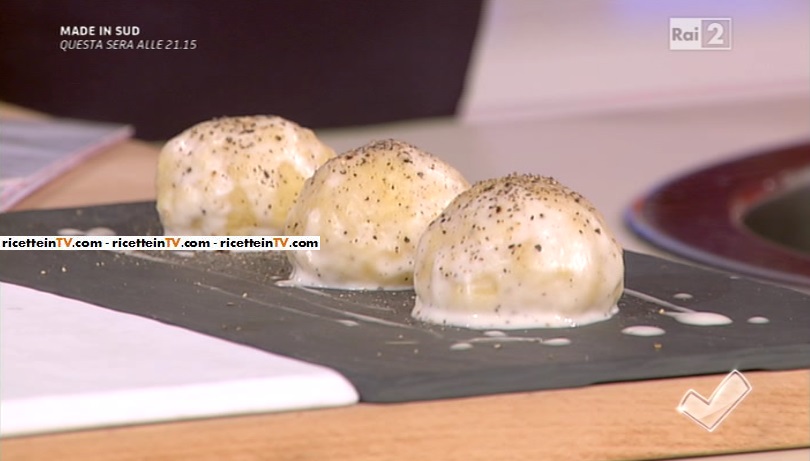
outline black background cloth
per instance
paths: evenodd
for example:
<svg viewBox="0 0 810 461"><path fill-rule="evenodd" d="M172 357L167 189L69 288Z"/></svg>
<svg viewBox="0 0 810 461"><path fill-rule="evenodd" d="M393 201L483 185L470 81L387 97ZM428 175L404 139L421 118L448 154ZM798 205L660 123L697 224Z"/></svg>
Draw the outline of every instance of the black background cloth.
<svg viewBox="0 0 810 461"><path fill-rule="evenodd" d="M167 139L193 124L220 115L277 114L312 128L350 126L454 114L461 96L484 0L428 0L382 1L363 0L231 1L201 0L192 1L0 0L0 99L55 115L134 124L138 136L145 139ZM60 50L62 40L103 40L106 49L110 40L178 40L181 47L196 41L195 50ZM141 32L135 36L71 36L59 35L61 26L137 26Z"/></svg>

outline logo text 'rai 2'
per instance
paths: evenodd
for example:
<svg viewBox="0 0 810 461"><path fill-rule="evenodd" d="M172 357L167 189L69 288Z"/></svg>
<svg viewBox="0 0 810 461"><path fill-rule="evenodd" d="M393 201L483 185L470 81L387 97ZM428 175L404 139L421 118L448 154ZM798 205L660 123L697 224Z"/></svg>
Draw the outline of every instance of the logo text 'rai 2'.
<svg viewBox="0 0 810 461"><path fill-rule="evenodd" d="M722 50L732 50L732 18L670 18L669 37L669 44L670 50L699 50L703 51Z"/></svg>

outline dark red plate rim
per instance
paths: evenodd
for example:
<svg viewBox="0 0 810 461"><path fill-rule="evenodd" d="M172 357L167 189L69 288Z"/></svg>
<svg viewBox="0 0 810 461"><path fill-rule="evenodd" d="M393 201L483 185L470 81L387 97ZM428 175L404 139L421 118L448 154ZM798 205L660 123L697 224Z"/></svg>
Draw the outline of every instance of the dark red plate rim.
<svg viewBox="0 0 810 461"><path fill-rule="evenodd" d="M663 249L695 261L737 272L791 284L810 286L810 255L781 245L758 235L743 224L743 218L751 209L796 187L796 176L810 168L810 142L738 158L695 171L665 183L633 203L625 216L627 225L642 238Z"/></svg>

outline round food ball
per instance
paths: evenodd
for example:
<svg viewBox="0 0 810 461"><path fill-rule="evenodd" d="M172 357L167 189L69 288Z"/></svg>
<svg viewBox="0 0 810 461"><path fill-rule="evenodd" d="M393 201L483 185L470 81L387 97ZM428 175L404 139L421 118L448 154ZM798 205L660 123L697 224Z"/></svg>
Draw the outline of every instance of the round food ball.
<svg viewBox="0 0 810 461"><path fill-rule="evenodd" d="M543 327L570 327L607 319L617 312L616 304L623 290L624 268L622 249L608 229L603 217L585 198L551 178L531 175L512 175L480 182L455 199L428 228L419 241L415 262L415 279L416 303L412 313L415 318L431 322L473 328L517 329Z"/></svg>
<svg viewBox="0 0 810 461"><path fill-rule="evenodd" d="M306 183L288 218L286 235L319 235L321 240L320 250L292 251L286 253L294 268L290 282L299 285L348 289L404 289L413 287L413 265L416 243L428 224L460 193L470 186L459 172L438 158L407 143L394 140L377 141L335 157L322 166Z"/></svg>
<svg viewBox="0 0 810 461"><path fill-rule="evenodd" d="M335 155L333 150L319 141L312 131L280 117L260 115L220 118L195 125L169 141L159 155L157 177L157 209L166 235L281 235L289 211L306 179L312 175L317 168Z"/></svg>

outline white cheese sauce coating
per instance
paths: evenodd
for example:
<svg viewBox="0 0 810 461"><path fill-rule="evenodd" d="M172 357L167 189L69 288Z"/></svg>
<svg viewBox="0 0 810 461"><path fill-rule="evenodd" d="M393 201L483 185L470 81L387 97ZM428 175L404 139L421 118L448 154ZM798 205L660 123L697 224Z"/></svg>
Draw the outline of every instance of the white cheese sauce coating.
<svg viewBox="0 0 810 461"><path fill-rule="evenodd" d="M548 177L514 174L506 177L479 182L455 199L439 217L431 223L419 242L415 264L416 304L412 312L414 318L431 322L480 329L508 329L575 326L605 320L619 311L616 305L624 286L624 266L622 249L606 226L604 219L584 197Z"/></svg>
<svg viewBox="0 0 810 461"><path fill-rule="evenodd" d="M390 139L373 142L335 157L322 166L305 184L298 200L290 212L285 231L286 235L319 235L322 247L316 251L294 251L286 253L294 268L290 282L298 285L347 289L404 289L413 287L413 263L416 244L427 226L457 195L468 188L469 184L459 172L438 158L407 143Z"/></svg>
<svg viewBox="0 0 810 461"><path fill-rule="evenodd" d="M317 168L335 155L333 150L319 141L312 131L280 117L259 115L215 119L195 125L169 141L162 150L159 157L157 178L157 209L166 235L281 235L288 213L306 179L312 175Z"/></svg>

